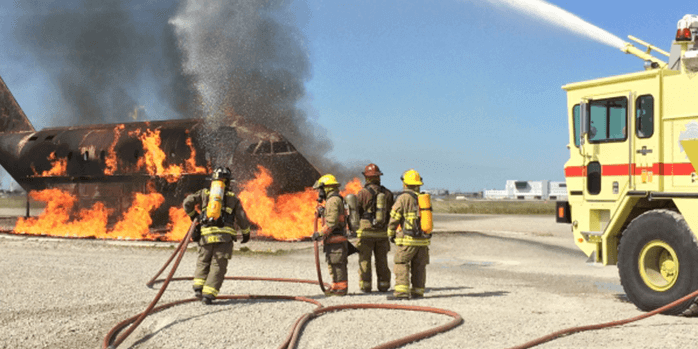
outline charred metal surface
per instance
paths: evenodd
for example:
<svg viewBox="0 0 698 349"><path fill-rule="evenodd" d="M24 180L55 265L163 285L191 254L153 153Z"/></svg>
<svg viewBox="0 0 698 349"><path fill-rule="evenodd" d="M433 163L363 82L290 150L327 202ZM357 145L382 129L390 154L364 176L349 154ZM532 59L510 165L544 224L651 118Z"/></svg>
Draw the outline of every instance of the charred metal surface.
<svg viewBox="0 0 698 349"><path fill-rule="evenodd" d="M160 147L166 157L162 166L177 165L185 168L185 163L192 158L192 147L196 154L193 159L196 166L206 168L209 174L212 166L229 166L238 184L254 178L259 165L269 169L274 180L270 195L299 191L311 186L321 174L282 135L238 116L230 116L214 131L205 131L203 119L194 119L79 126L46 129L35 131L1 79L0 81L0 127L4 127L0 133L0 164L26 190L40 190L48 188L61 188L79 196L79 208L89 208L94 202L101 201L113 210L112 219L129 207L134 192L148 192L149 185L165 196L165 202L156 212L154 222L166 224L169 207L179 206L186 195L208 185L205 173L186 172L176 181L170 184L164 177L150 174L142 162L146 151L139 136L151 132L160 132ZM48 174L61 160L66 169L58 174Z"/></svg>
<svg viewBox="0 0 698 349"><path fill-rule="evenodd" d="M33 127L16 101L1 77L0 78L0 132L11 132L34 131Z"/></svg>

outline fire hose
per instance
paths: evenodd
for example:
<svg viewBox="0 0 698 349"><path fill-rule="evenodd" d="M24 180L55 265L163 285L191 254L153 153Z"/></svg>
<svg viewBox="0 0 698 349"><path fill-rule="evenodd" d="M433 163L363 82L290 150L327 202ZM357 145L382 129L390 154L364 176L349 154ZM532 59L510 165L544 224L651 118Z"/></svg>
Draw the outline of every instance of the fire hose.
<svg viewBox="0 0 698 349"><path fill-rule="evenodd" d="M302 301L318 306L311 312L305 314L296 320L285 340L278 349L291 349L296 347L300 338L301 331L308 322L326 313L343 310L358 309L383 309L404 310L435 313L449 316L453 318L449 323L375 346L374 349L385 349L396 348L409 343L433 336L439 333L445 332L461 324L463 320L460 315L452 311L437 308L389 304L350 304L327 307L315 300L300 296L258 295L219 295L216 299L264 299ZM115 349L133 332L148 315L179 305L199 300L194 298L180 300L168 303L155 307L170 282L184 280L193 280L193 277L182 277L174 278L173 276L185 252L192 234L198 221L194 220L188 232L165 264L146 285L150 287L159 282L163 283L157 295L143 312L121 322L112 328L105 337L102 344L102 349ZM319 256L317 240L314 244L316 266L318 273L318 281L297 279L253 277L225 277L226 280L268 281L319 284L323 292L328 285L323 285L319 264ZM176 254L177 258L169 274L164 280L157 279L172 261Z"/></svg>
<svg viewBox="0 0 698 349"><path fill-rule="evenodd" d="M316 268L318 278L318 282L323 293L326 293L326 288L324 283L323 283L321 270L319 258L319 244L316 239L314 242L314 252ZM315 211L313 227L313 231L316 232L318 231L319 212L317 208Z"/></svg>
<svg viewBox="0 0 698 349"><path fill-rule="evenodd" d="M625 319L600 324L596 324L576 327L561 330L528 342L521 345L509 348L507 349L524 349L533 347L553 340L563 336L575 333L606 328L614 327L641 320L668 310L692 299L698 298L698 290L697 290L673 302L647 313L637 316Z"/></svg>
<svg viewBox="0 0 698 349"><path fill-rule="evenodd" d="M453 318L450 322L421 332L381 344L372 349L386 349L397 348L406 344L433 336L447 331L460 325L463 321L462 317L457 313L443 309L428 307L388 304L348 304L326 307L315 300L300 296L258 295L220 295L216 299L261 299L301 301L316 305L313 311L305 314L296 320L285 340L277 349L290 349L296 347L300 338L301 331L308 322L326 313L343 310L358 309L381 309L404 310L435 313L449 316ZM194 221L186 235L165 264L158 272L146 285L150 287L159 282L163 283L157 295L143 312L121 322L111 329L105 337L103 343L102 349L113 349L119 346L138 326L146 316L169 308L178 305L199 300L195 298L185 299L168 303L155 307L168 285L170 281L192 280L194 277L184 277L172 278L183 256L197 222ZM626 319L603 323L569 328L558 331L509 349L524 349L536 346L570 334L619 326L644 319L663 312L692 299L698 298L698 290L671 303L647 313ZM319 259L318 244L315 240L314 245L316 268L318 275L318 281L286 278L243 277L224 277L227 280L268 281L319 284L324 293L326 285L323 285ZM157 279L172 261L177 254L177 259L166 279ZM127 330L117 337L123 329ZM317 216L314 227L317 228Z"/></svg>

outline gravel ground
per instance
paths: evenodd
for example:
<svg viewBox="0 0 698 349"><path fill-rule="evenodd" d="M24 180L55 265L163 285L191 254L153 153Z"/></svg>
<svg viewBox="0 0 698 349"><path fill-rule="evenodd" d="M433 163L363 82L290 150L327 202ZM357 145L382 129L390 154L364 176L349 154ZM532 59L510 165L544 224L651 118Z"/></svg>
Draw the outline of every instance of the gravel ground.
<svg viewBox="0 0 698 349"><path fill-rule="evenodd" d="M585 264L586 257L572 244L568 225L557 225L551 217L479 215L435 215L436 233L430 253L426 298L418 300L389 302L382 293L360 294L357 283L357 256L350 256L350 296L325 298L315 285L248 281L225 281L220 294L300 295L319 300L324 306L360 303L393 303L435 307L455 311L464 318L464 323L451 331L405 346L411 348L508 348L565 328L617 320L643 314L625 298L615 267L603 267ZM100 348L107 332L118 323L144 310L158 291L144 286L173 252L175 243L122 242L44 238L0 234L0 271L3 281L0 291L0 348ZM315 308L311 304L289 301L257 300L219 300L215 305L205 306L197 302L183 304L149 316L119 348L276 348L285 338L294 320ZM451 321L448 316L407 311L374 309L335 312L311 321L302 332L299 348L367 348ZM698 346L698 319L658 315L626 326L575 334L541 345L535 348L689 348ZM252 252L240 252L238 243L228 271L228 276L253 276L316 279L311 242L290 243L253 240L246 245ZM170 283L160 303L192 297L190 281ZM192 276L195 264L195 249L189 249L175 276Z"/></svg>

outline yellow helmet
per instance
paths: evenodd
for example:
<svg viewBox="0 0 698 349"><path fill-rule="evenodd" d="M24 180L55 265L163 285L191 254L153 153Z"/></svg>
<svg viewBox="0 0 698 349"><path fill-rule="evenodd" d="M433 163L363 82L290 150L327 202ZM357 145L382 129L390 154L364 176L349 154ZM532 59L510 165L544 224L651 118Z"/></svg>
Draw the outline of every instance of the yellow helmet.
<svg viewBox="0 0 698 349"><path fill-rule="evenodd" d="M423 184L422 179L420 175L416 170L412 169L406 171L401 178L401 179L405 185L418 186L424 185Z"/></svg>
<svg viewBox="0 0 698 349"><path fill-rule="evenodd" d="M339 182L336 179L332 174L326 174L321 177L321 178L317 180L313 186L313 189L317 189L321 188L325 186L339 186Z"/></svg>

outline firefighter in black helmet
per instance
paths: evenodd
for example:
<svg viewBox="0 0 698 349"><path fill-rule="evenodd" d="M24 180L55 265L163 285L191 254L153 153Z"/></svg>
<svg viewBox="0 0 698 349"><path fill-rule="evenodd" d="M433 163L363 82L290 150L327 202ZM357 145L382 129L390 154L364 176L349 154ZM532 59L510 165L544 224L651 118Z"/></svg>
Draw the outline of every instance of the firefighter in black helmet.
<svg viewBox="0 0 698 349"><path fill-rule="evenodd" d="M197 240L199 245L198 256L193 286L196 297L201 299L204 304L211 304L218 294L227 270L228 260L232 257L233 247L237 232L233 226L237 225L241 230L243 244L249 241L250 235L250 224L240 201L230 189L231 173L229 168L217 167L210 177L211 183L210 188L205 188L187 196L183 203L184 210L192 220L199 216L200 236ZM197 211L197 206L201 208L201 212Z"/></svg>

